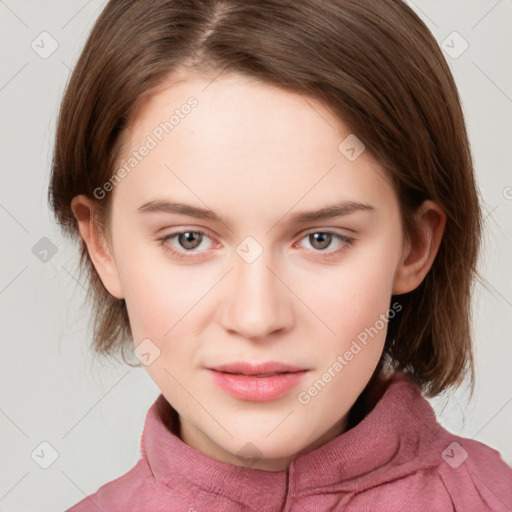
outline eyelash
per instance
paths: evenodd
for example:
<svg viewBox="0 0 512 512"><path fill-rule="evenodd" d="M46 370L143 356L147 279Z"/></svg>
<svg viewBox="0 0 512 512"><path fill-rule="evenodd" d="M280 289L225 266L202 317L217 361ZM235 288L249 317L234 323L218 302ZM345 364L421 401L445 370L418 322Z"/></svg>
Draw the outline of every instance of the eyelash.
<svg viewBox="0 0 512 512"><path fill-rule="evenodd" d="M178 235L189 233L199 234L204 236L210 238L208 234L200 230L185 230L181 231L176 231L157 239L159 243L158 245L163 247L164 251L172 254L176 259L180 260L190 258L195 258L193 251L180 251L173 248L167 241L170 240ZM316 253L323 258L328 259L338 256L346 250L353 244L355 238L349 237L329 230L323 231L320 230L307 233L297 242L294 245L298 244L301 240L311 235L318 233L332 235L343 243L342 247L336 250L328 252L324 252L320 250L307 250L310 252Z"/></svg>

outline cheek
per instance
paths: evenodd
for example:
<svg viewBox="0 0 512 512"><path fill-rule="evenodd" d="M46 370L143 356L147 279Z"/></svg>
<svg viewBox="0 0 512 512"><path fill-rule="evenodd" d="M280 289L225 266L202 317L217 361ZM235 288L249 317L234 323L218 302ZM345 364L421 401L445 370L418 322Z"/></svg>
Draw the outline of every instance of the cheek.
<svg viewBox="0 0 512 512"><path fill-rule="evenodd" d="M304 302L335 332L337 337L349 340L358 335L361 331L375 323L389 308L394 274L397 258L396 246L392 247L379 240L353 253L341 262L339 266L329 268L327 271L318 272L316 278L308 283L315 282L314 287L304 282L297 294L304 298Z"/></svg>
<svg viewBox="0 0 512 512"><path fill-rule="evenodd" d="M319 309L322 318L335 334L320 337L324 340L317 365L318 373L305 389L305 394L313 398L307 407L310 414L325 418L325 422L332 424L339 418L340 411L348 411L369 381L382 354L388 325L387 316L392 306L390 302L395 261L392 250L385 253L382 246L376 247L377 252L361 253L357 261L337 271L336 278L329 279L328 298L323 300L323 309Z"/></svg>
<svg viewBox="0 0 512 512"><path fill-rule="evenodd" d="M131 327L135 343L145 338L163 340L169 337L180 325L179 321L190 307L189 303L197 295L192 292L190 286L186 286L187 280L180 274L180 269L165 262L164 257L159 254L160 248L153 247L148 241L139 244L147 244L145 248L137 248L135 244L129 247L119 248L120 257L116 258L116 262L125 297ZM165 335L171 329L170 334Z"/></svg>
<svg viewBox="0 0 512 512"><path fill-rule="evenodd" d="M166 341L176 337L188 326L187 314L201 296L197 294L185 293L174 283L183 283L181 279L167 279L160 276L156 278L145 273L143 275L133 276L125 298L133 334L136 342L140 339L148 337L153 339L162 347Z"/></svg>

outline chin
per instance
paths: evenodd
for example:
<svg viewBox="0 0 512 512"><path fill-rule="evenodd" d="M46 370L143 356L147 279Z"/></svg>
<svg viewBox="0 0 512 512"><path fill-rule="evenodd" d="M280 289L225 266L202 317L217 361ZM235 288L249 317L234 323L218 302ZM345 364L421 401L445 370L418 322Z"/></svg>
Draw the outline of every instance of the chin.
<svg viewBox="0 0 512 512"><path fill-rule="evenodd" d="M264 465L277 470L297 453L307 446L307 440L303 443L298 442L296 434L283 431L283 436L277 436L273 439L274 433L267 437L268 431L264 434L252 435L250 430L246 430L246 435L229 441L229 445L224 448L234 456L236 464L246 465L251 465L262 470ZM290 443L290 439L294 439L294 443Z"/></svg>

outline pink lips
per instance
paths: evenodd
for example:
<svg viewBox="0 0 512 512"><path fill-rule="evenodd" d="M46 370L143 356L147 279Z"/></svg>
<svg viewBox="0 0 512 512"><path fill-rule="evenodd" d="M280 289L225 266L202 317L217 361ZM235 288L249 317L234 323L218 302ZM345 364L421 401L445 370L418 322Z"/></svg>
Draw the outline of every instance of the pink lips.
<svg viewBox="0 0 512 512"><path fill-rule="evenodd" d="M255 364L240 362L212 367L208 368L214 382L222 389L236 398L251 401L264 401L278 398L298 385L308 370L303 368L273 361Z"/></svg>

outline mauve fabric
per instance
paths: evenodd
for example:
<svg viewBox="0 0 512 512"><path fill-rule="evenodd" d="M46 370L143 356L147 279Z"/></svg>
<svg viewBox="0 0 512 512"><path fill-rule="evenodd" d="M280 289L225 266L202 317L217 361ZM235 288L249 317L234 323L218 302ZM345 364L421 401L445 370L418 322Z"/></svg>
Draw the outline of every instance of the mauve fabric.
<svg viewBox="0 0 512 512"><path fill-rule="evenodd" d="M221 512L252 511L284 512L323 511L362 511L447 512L512 511L512 470L501 458L499 452L480 442L451 434L437 422L434 411L419 389L405 373L397 372L385 382L378 381L372 390L374 399L367 414L358 424L324 445L308 453L297 455L291 460L288 470L267 471L225 463L199 452L186 444L174 433L176 426L168 425L176 413L161 394L147 413L141 443L141 457L136 466L122 476L102 486L98 491L74 505L66 512L159 512L176 511L193 512L212 511Z"/></svg>

